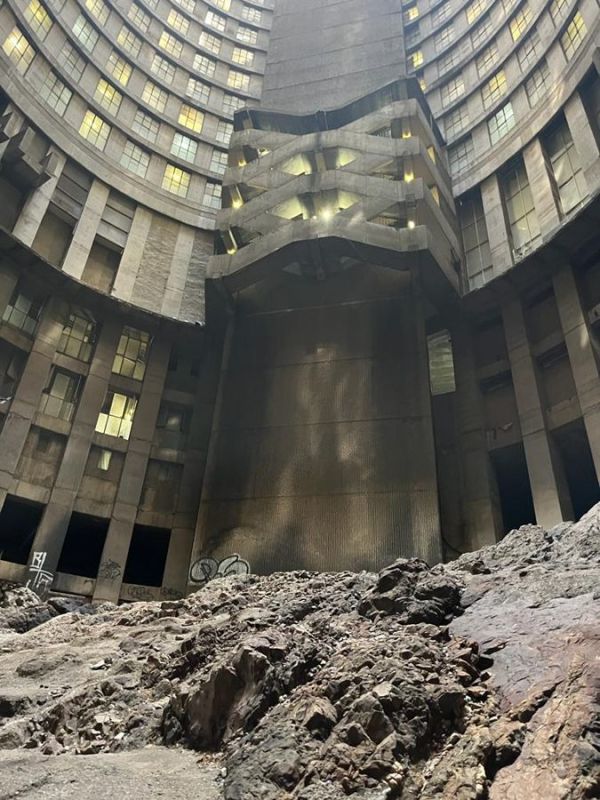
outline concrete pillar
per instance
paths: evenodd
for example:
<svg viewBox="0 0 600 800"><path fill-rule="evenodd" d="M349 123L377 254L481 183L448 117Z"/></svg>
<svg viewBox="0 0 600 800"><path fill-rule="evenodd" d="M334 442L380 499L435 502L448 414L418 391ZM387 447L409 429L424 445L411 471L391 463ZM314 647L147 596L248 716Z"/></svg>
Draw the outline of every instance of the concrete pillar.
<svg viewBox="0 0 600 800"><path fill-rule="evenodd" d="M119 569L118 577L97 577L94 601L118 601L134 526L139 505L149 457L155 433L157 419L167 371L171 345L164 337L160 337L153 343L132 428L131 435L102 556L102 563L110 561L118 565Z"/></svg>
<svg viewBox="0 0 600 800"><path fill-rule="evenodd" d="M112 291L113 296L126 301L131 301L136 280L141 263L145 245L153 220L153 212L141 206L136 207L131 227L119 265Z"/></svg>
<svg viewBox="0 0 600 800"><path fill-rule="evenodd" d="M44 553L44 570L51 575L55 574L76 498L84 473L94 434L95 427L104 399L110 378L112 365L122 328L120 319L112 319L103 324L94 354L73 421L71 431L51 495L35 535L32 553ZM35 587L42 596L50 586Z"/></svg>
<svg viewBox="0 0 600 800"><path fill-rule="evenodd" d="M547 169L545 156L539 139L534 139L523 151L523 157L529 183L534 201L536 214L539 222L542 237L554 230L560 225L560 217L552 182Z"/></svg>
<svg viewBox="0 0 600 800"><path fill-rule="evenodd" d="M452 327L452 334L456 387L455 404L462 465L461 487L462 491L462 512L465 531L465 546L470 550L493 544L497 541L502 531L502 519L495 476L487 447L481 395L477 377L470 332L462 321L457 321Z"/></svg>
<svg viewBox="0 0 600 800"><path fill-rule="evenodd" d="M600 149L582 100L580 94L576 91L569 99L563 108L565 116L586 180L588 188L597 186L600 181Z"/></svg>
<svg viewBox="0 0 600 800"><path fill-rule="evenodd" d="M162 304L161 313L171 317L177 317L183 300L189 265L192 257L192 253L196 230L186 225L181 225L178 232L176 245L171 262L169 273Z"/></svg>
<svg viewBox="0 0 600 800"><path fill-rule="evenodd" d="M81 279L91 248L93 244L102 215L110 192L109 187L95 179L91 187L80 217L74 230L71 242L62 265L62 270L76 278Z"/></svg>
<svg viewBox="0 0 600 800"><path fill-rule="evenodd" d="M581 302L574 275L569 265L553 276L553 282L558 310L582 414L598 479L600 479L600 375L590 336L590 332Z"/></svg>
<svg viewBox="0 0 600 800"><path fill-rule="evenodd" d="M495 174L483 181L481 185L481 194L494 270L494 276L501 274L510 268L513 264L511 240L507 226L498 178Z"/></svg>
<svg viewBox="0 0 600 800"><path fill-rule="evenodd" d="M526 459L537 523L543 527L548 528L573 517L571 501L559 456L547 431L537 378L536 367L529 344L522 305L519 297L511 296L503 299L502 308L504 328Z"/></svg>
<svg viewBox="0 0 600 800"><path fill-rule="evenodd" d="M48 208L51 199L54 193L66 161L66 155L57 152L57 165L53 176L39 187L33 190L27 199L13 229L13 235L27 245L31 246Z"/></svg>

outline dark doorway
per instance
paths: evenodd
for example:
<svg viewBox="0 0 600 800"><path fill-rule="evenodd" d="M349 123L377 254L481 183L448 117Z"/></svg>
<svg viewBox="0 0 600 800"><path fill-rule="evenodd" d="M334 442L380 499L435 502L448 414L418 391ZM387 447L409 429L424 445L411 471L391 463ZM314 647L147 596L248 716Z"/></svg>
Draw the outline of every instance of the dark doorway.
<svg viewBox="0 0 600 800"><path fill-rule="evenodd" d="M535 514L523 444L517 444L491 451L491 458L495 470L499 493L505 533L522 525L536 522Z"/></svg>
<svg viewBox="0 0 600 800"><path fill-rule="evenodd" d="M124 582L127 583L148 586L161 586L170 539L171 530L148 526L134 525L133 533L124 574Z"/></svg>
<svg viewBox="0 0 600 800"><path fill-rule="evenodd" d="M596 503L600 501L600 489L584 424L581 419L553 431L553 437L563 462L565 473L571 497L575 519L578 519Z"/></svg>
<svg viewBox="0 0 600 800"><path fill-rule="evenodd" d="M27 564L32 544L44 509L43 505L20 500L11 496L7 497L0 515L0 559L19 564Z"/></svg>
<svg viewBox="0 0 600 800"><path fill-rule="evenodd" d="M104 546L109 524L108 520L74 512L71 517L57 568L59 572L91 578L96 578Z"/></svg>

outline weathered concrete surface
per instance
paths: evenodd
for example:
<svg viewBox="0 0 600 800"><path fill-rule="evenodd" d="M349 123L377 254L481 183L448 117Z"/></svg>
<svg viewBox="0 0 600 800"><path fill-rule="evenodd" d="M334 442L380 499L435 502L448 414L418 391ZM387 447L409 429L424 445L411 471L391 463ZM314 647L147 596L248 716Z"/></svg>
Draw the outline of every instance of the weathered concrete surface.
<svg viewBox="0 0 600 800"><path fill-rule="evenodd" d="M117 790L125 797L223 797L227 800L338 800L349 795L364 800L560 800L600 798L600 508L575 525L564 525L547 532L533 526L511 533L502 543L432 570L418 560L399 560L377 575L297 573L217 579L186 600L91 609L57 600L43 607L23 589L6 591L0 602L0 765L0 798L113 798Z"/></svg>

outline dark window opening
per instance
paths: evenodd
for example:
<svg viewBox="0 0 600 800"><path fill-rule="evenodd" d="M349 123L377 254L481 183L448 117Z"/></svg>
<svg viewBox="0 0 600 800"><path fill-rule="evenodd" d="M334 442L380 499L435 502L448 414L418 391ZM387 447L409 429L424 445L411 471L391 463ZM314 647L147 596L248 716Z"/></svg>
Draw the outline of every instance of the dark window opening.
<svg viewBox="0 0 600 800"><path fill-rule="evenodd" d="M41 519L44 507L39 504L31 503L14 498L8 496L0 514L0 559L19 564L27 564L29 555L38 526Z"/></svg>
<svg viewBox="0 0 600 800"><path fill-rule="evenodd" d="M171 530L135 524L125 568L124 579L125 583L149 586L161 586L165 567L171 532Z"/></svg>
<svg viewBox="0 0 600 800"><path fill-rule="evenodd" d="M578 420L554 431L553 436L563 462L565 475L570 493L575 519L579 519L584 514L595 504L600 501L600 487L596 473L590 448L583 421Z"/></svg>
<svg viewBox="0 0 600 800"><path fill-rule="evenodd" d="M526 524L536 523L535 513L524 449L522 443L495 450L490 453L495 471L498 487L505 533Z"/></svg>
<svg viewBox="0 0 600 800"><path fill-rule="evenodd" d="M96 578L98 572L109 524L108 520L74 512L71 517L58 564L57 571L89 578Z"/></svg>

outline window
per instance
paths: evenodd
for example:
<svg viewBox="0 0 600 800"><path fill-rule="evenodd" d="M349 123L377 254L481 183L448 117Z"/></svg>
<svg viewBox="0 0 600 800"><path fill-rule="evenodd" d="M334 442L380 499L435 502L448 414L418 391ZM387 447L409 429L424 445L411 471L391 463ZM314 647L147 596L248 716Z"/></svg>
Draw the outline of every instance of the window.
<svg viewBox="0 0 600 800"><path fill-rule="evenodd" d="M101 0L85 0L86 7L90 12L98 21L102 25L106 24L109 14L109 7Z"/></svg>
<svg viewBox="0 0 600 800"><path fill-rule="evenodd" d="M110 84L102 78L98 82L94 97L95 100L112 114L117 115L122 99L122 95Z"/></svg>
<svg viewBox="0 0 600 800"><path fill-rule="evenodd" d="M113 51L109 57L107 64L107 68L111 75L123 86L127 86L130 77L132 72L132 66L122 58L114 51Z"/></svg>
<svg viewBox="0 0 600 800"><path fill-rule="evenodd" d="M94 448L98 453L97 469L104 471L109 471L112 458L112 451L104 449Z"/></svg>
<svg viewBox="0 0 600 800"><path fill-rule="evenodd" d="M567 214L577 206L587 195L587 189L578 154L575 148L569 128L564 118L560 118L544 136L543 144L549 160L559 197L562 213Z"/></svg>
<svg viewBox="0 0 600 800"><path fill-rule="evenodd" d="M140 39L125 25L122 26L117 37L118 44L131 54L134 58L138 56L140 52L142 43Z"/></svg>
<svg viewBox="0 0 600 800"><path fill-rule="evenodd" d="M188 192L191 176L189 173L172 164L167 163L164 173L162 183L162 188L172 193L186 198Z"/></svg>
<svg viewBox="0 0 600 800"><path fill-rule="evenodd" d="M489 108L503 96L506 92L506 79L504 71L500 69L482 88L482 95L483 105L485 109Z"/></svg>
<svg viewBox="0 0 600 800"><path fill-rule="evenodd" d="M15 26L4 42L3 45L3 50L15 65L17 70L21 74L25 74L35 55L35 51L18 27Z"/></svg>
<svg viewBox="0 0 600 800"><path fill-rule="evenodd" d="M222 44L222 40L218 37L210 33L204 31L200 34L199 41L199 45L210 51L215 54L219 54Z"/></svg>
<svg viewBox="0 0 600 800"><path fill-rule="evenodd" d="M132 128L145 139L151 142L155 142L159 131L159 122L139 108L136 112L132 125Z"/></svg>
<svg viewBox="0 0 600 800"><path fill-rule="evenodd" d="M81 13L75 21L72 28L74 36L77 38L80 43L88 52L92 52L98 40L99 35L92 25L85 18Z"/></svg>
<svg viewBox="0 0 600 800"><path fill-rule="evenodd" d="M188 416L186 408L174 405L169 405L163 404L160 408L156 425L157 429L170 431L177 433L182 433L187 432L188 426Z"/></svg>
<svg viewBox="0 0 600 800"><path fill-rule="evenodd" d="M511 102L509 101L497 111L495 115L488 120L488 127L491 143L494 144L501 140L515 125L514 115Z"/></svg>
<svg viewBox="0 0 600 800"><path fill-rule="evenodd" d="M189 27L189 20L184 16L180 13L173 9L171 9L167 18L167 23L174 29L178 31L184 36L187 34Z"/></svg>
<svg viewBox="0 0 600 800"><path fill-rule="evenodd" d="M476 65L479 77L488 72L491 68L498 60L499 55L497 46L495 42L493 42L476 58Z"/></svg>
<svg viewBox="0 0 600 800"><path fill-rule="evenodd" d="M243 6L242 11L242 18L247 21L256 24L261 24L262 20L262 12L256 9L252 8L248 6Z"/></svg>
<svg viewBox="0 0 600 800"><path fill-rule="evenodd" d="M469 25L473 23L481 14L484 11L486 4L485 0L474 0L466 9L467 21Z"/></svg>
<svg viewBox="0 0 600 800"><path fill-rule="evenodd" d="M151 19L149 15L144 12L139 6L132 4L129 8L127 16L137 27L140 30L145 33L148 31Z"/></svg>
<svg viewBox="0 0 600 800"><path fill-rule="evenodd" d="M459 46L453 48L437 60L438 74L440 77L448 71L458 63L462 57L462 53Z"/></svg>
<svg viewBox="0 0 600 800"><path fill-rule="evenodd" d="M453 25L448 25L435 36L434 43L436 52L439 52L447 47L453 41L454 37L454 29Z"/></svg>
<svg viewBox="0 0 600 800"><path fill-rule="evenodd" d="M222 121L218 122L215 138L217 142L228 145L232 135L233 131L233 127L230 123Z"/></svg>
<svg viewBox="0 0 600 800"><path fill-rule="evenodd" d="M157 53L155 53L151 65L151 71L156 75L167 83L171 83L175 75L175 66L161 56Z"/></svg>
<svg viewBox="0 0 600 800"><path fill-rule="evenodd" d="M474 289L478 288L491 279L493 271L491 252L483 207L479 190L475 190L474 192L461 199L458 204L459 217L462 235L466 270L469 288Z"/></svg>
<svg viewBox="0 0 600 800"><path fill-rule="evenodd" d="M471 34L471 40L473 49L478 49L481 44L492 34L492 25L491 18L488 14L486 17Z"/></svg>
<svg viewBox="0 0 600 800"><path fill-rule="evenodd" d="M72 96L72 92L58 77L51 69L47 74L43 85L40 90L40 96L58 115L63 116L65 111Z"/></svg>
<svg viewBox="0 0 600 800"><path fill-rule="evenodd" d="M242 66L251 66L254 61L254 52L240 47L234 47L232 55L232 61Z"/></svg>
<svg viewBox="0 0 600 800"><path fill-rule="evenodd" d="M228 74L227 85L233 88L244 91L249 91L250 76L248 75L231 69Z"/></svg>
<svg viewBox="0 0 600 800"><path fill-rule="evenodd" d="M227 11L230 9L231 4L231 0L214 0L214 5L222 10Z"/></svg>
<svg viewBox="0 0 600 800"><path fill-rule="evenodd" d="M553 0L549 7L550 15L555 26L558 26L561 20L567 12L569 5L569 0Z"/></svg>
<svg viewBox="0 0 600 800"><path fill-rule="evenodd" d="M442 106L445 107L456 100L464 94L464 81L463 81L462 75L452 79L441 87L441 94Z"/></svg>
<svg viewBox="0 0 600 800"><path fill-rule="evenodd" d="M196 132L200 132L203 126L204 116L203 112L186 104L182 104L178 119L179 124Z"/></svg>
<svg viewBox="0 0 600 800"><path fill-rule="evenodd" d="M150 335L146 332L128 326L124 326L114 359L112 369L113 373L140 380L144 377L150 344Z"/></svg>
<svg viewBox="0 0 600 800"><path fill-rule="evenodd" d="M525 71L529 69L538 59L539 54L541 50L541 42L538 33L535 31L529 35L520 48L517 53L519 63L521 70Z"/></svg>
<svg viewBox="0 0 600 800"><path fill-rule="evenodd" d="M458 135L465 127L469 120L469 115L467 103L463 103L447 115L444 119L444 127L446 138L449 139Z"/></svg>
<svg viewBox="0 0 600 800"><path fill-rule="evenodd" d="M178 39L166 31L163 31L159 40L159 47L178 59L181 55L183 50L183 43Z"/></svg>
<svg viewBox="0 0 600 800"><path fill-rule="evenodd" d="M44 390L40 402L39 411L44 414L70 422L75 412L79 393L80 377L59 369L54 369L48 387Z"/></svg>
<svg viewBox="0 0 600 800"><path fill-rule="evenodd" d="M424 58L423 54L421 50L417 50L410 55L410 60L412 69L416 69L423 64Z"/></svg>
<svg viewBox="0 0 600 800"><path fill-rule="evenodd" d="M514 16L509 23L510 30L513 41L517 41L521 36L531 21L532 15L531 10L528 5L525 4Z"/></svg>
<svg viewBox="0 0 600 800"><path fill-rule="evenodd" d="M121 166L133 173L145 178L150 159L150 154L145 151L133 142L128 140L125 145L120 161Z"/></svg>
<svg viewBox="0 0 600 800"><path fill-rule="evenodd" d="M130 395L109 391L105 399L95 427L96 432L125 439L129 439L138 400L135 395Z"/></svg>
<svg viewBox="0 0 600 800"><path fill-rule="evenodd" d="M524 249L541 236L532 196L523 162L519 159L512 164L500 177L500 183L510 228L512 242L514 251L518 254L522 253Z"/></svg>
<svg viewBox="0 0 600 800"><path fill-rule="evenodd" d="M418 46L420 44L422 36L420 29L420 25L417 23L406 30L405 35L405 46L407 50L411 49Z"/></svg>
<svg viewBox="0 0 600 800"><path fill-rule="evenodd" d="M31 0L25 10L25 17L29 23L30 30L33 31L43 42L52 27L52 22L45 8L39 0Z"/></svg>
<svg viewBox="0 0 600 800"><path fill-rule="evenodd" d="M209 182L206 184L203 202L204 205L211 208L217 209L221 209L221 185L216 183Z"/></svg>
<svg viewBox="0 0 600 800"><path fill-rule="evenodd" d="M210 97L211 87L193 78L189 78L186 91L186 95L198 102L208 103Z"/></svg>
<svg viewBox="0 0 600 800"><path fill-rule="evenodd" d="M179 6L190 13L194 14L195 8L195 4L194 0L175 0Z"/></svg>
<svg viewBox="0 0 600 800"><path fill-rule="evenodd" d="M525 84L525 88L529 103L532 108L539 103L542 99L546 98L550 81L550 74L548 66L544 59L537 68L532 72L530 77Z"/></svg>
<svg viewBox="0 0 600 800"><path fill-rule="evenodd" d="M216 62L205 56L201 55L197 53L194 58L193 67L200 72L210 77L214 75L216 68Z"/></svg>
<svg viewBox="0 0 600 800"><path fill-rule="evenodd" d="M2 321L30 335L34 334L37 327L42 308L42 303L16 289L9 303L5 309L2 317Z"/></svg>
<svg viewBox="0 0 600 800"><path fill-rule="evenodd" d="M95 338L96 325L94 319L88 312L82 309L69 311L57 349L57 351L87 363L91 360Z"/></svg>
<svg viewBox="0 0 600 800"><path fill-rule="evenodd" d="M431 395L438 396L455 392L456 388L452 341L448 330L441 330L427 337L427 342Z"/></svg>
<svg viewBox="0 0 600 800"><path fill-rule="evenodd" d="M450 15L452 10L451 7L451 3L448 1L435 9L432 13L432 22L434 26L438 26L447 19Z"/></svg>
<svg viewBox="0 0 600 800"><path fill-rule="evenodd" d="M449 167L450 173L453 178L457 177L469 168L472 162L474 148L471 136L465 139L448 150Z"/></svg>
<svg viewBox="0 0 600 800"><path fill-rule="evenodd" d="M103 151L111 129L111 126L89 109L85 115L79 130L79 134L91 144L100 150Z"/></svg>
<svg viewBox="0 0 600 800"><path fill-rule="evenodd" d="M193 163L196 157L198 143L192 139L179 133L175 133L171 148L171 154L177 157L190 162Z"/></svg>
<svg viewBox="0 0 600 800"><path fill-rule="evenodd" d="M82 76L86 63L84 59L79 54L75 48L70 43L65 42L59 54L61 61L69 75L75 82L79 82Z"/></svg>
<svg viewBox="0 0 600 800"><path fill-rule="evenodd" d="M205 18L205 22L212 27L220 31L220 32L224 32L226 28L226 18L211 11L207 11Z"/></svg>
<svg viewBox="0 0 600 800"><path fill-rule="evenodd" d="M222 107L224 112L228 114L232 115L238 110L245 105L245 101L241 98L233 95L225 94L223 98L223 103Z"/></svg>
<svg viewBox="0 0 600 800"><path fill-rule="evenodd" d="M168 97L168 93L155 84L148 80L147 79L142 95L142 100L160 113L164 112Z"/></svg>
<svg viewBox="0 0 600 800"><path fill-rule="evenodd" d="M236 33L236 37L238 40L250 45L256 45L258 40L258 32L252 29L240 26Z"/></svg>
<svg viewBox="0 0 600 800"><path fill-rule="evenodd" d="M584 20L579 11L577 11L569 23L560 40L563 51L567 60L571 59L582 43L587 30Z"/></svg>
<svg viewBox="0 0 600 800"><path fill-rule="evenodd" d="M228 154L225 152L217 150L213 150L210 165L210 170L218 173L222 174L226 171L228 160Z"/></svg>

